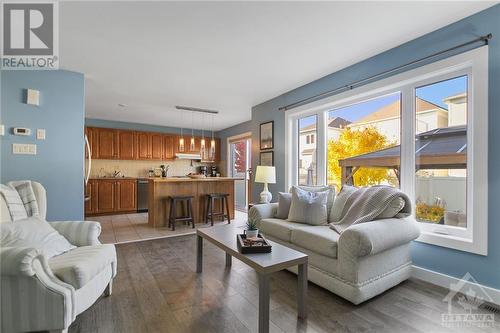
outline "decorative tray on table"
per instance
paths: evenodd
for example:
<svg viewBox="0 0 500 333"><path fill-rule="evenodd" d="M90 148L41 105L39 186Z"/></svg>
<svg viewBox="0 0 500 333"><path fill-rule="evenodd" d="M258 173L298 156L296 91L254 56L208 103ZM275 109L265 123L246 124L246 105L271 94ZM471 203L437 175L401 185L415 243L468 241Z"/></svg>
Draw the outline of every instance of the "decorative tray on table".
<svg viewBox="0 0 500 333"><path fill-rule="evenodd" d="M272 251L272 245L260 234L256 237L247 239L246 234L237 234L237 245L239 250L241 254L260 253L268 253Z"/></svg>

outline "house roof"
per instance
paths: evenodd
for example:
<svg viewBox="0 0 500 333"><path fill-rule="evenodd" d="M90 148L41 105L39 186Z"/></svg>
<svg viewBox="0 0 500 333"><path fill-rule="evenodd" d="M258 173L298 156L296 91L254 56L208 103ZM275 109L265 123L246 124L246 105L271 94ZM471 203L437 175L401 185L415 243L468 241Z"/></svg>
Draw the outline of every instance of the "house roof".
<svg viewBox="0 0 500 333"><path fill-rule="evenodd" d="M458 169L466 167L466 158L467 147L466 126L464 125L437 129L418 134L416 139L415 146L417 157L417 169L432 169L453 168ZM355 156L339 161L339 165L348 167L361 166L381 167L394 168L399 167L400 163L400 146L398 145L369 153Z"/></svg>
<svg viewBox="0 0 500 333"><path fill-rule="evenodd" d="M352 122L341 117L333 117L335 118L331 118L329 121L328 127L337 128L344 128Z"/></svg>
<svg viewBox="0 0 500 333"><path fill-rule="evenodd" d="M363 123L386 119L400 116L400 100L399 100L387 105L368 115L356 121L355 123ZM447 110L435 104L423 99L416 97L417 105L417 113L425 112L432 110L441 110L446 112Z"/></svg>
<svg viewBox="0 0 500 333"><path fill-rule="evenodd" d="M302 155L312 155L315 151L317 149L313 148L308 148L310 149L306 149L302 150Z"/></svg>

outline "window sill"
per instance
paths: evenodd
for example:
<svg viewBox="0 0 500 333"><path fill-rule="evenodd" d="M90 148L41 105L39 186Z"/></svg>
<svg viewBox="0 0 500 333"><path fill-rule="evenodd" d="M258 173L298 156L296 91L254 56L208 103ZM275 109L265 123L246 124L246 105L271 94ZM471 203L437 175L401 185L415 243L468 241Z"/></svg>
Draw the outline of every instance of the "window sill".
<svg viewBox="0 0 500 333"><path fill-rule="evenodd" d="M486 240L474 240L470 238L465 238L452 235L441 234L439 233L422 230L420 237L416 241L429 244L453 249L476 254L487 256L487 244Z"/></svg>

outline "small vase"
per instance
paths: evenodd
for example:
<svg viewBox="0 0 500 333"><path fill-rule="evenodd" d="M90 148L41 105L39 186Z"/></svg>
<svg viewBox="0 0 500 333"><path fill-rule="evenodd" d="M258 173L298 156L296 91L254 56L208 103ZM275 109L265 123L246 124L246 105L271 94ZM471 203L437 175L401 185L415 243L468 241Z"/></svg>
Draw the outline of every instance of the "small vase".
<svg viewBox="0 0 500 333"><path fill-rule="evenodd" d="M249 238L252 238L257 237L259 232L257 228L256 230L245 230L244 232L246 236L247 240Z"/></svg>

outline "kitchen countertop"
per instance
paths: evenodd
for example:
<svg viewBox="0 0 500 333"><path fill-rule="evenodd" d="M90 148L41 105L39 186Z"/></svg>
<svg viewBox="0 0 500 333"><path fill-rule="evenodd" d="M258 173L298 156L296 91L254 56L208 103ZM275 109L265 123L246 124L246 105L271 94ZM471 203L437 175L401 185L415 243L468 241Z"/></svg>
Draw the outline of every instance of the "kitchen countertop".
<svg viewBox="0 0 500 333"><path fill-rule="evenodd" d="M178 177L171 177L163 178L157 177L155 178L149 178L149 180L155 183L168 182L205 182L228 181L243 180L243 178L223 177L212 177L200 178Z"/></svg>

